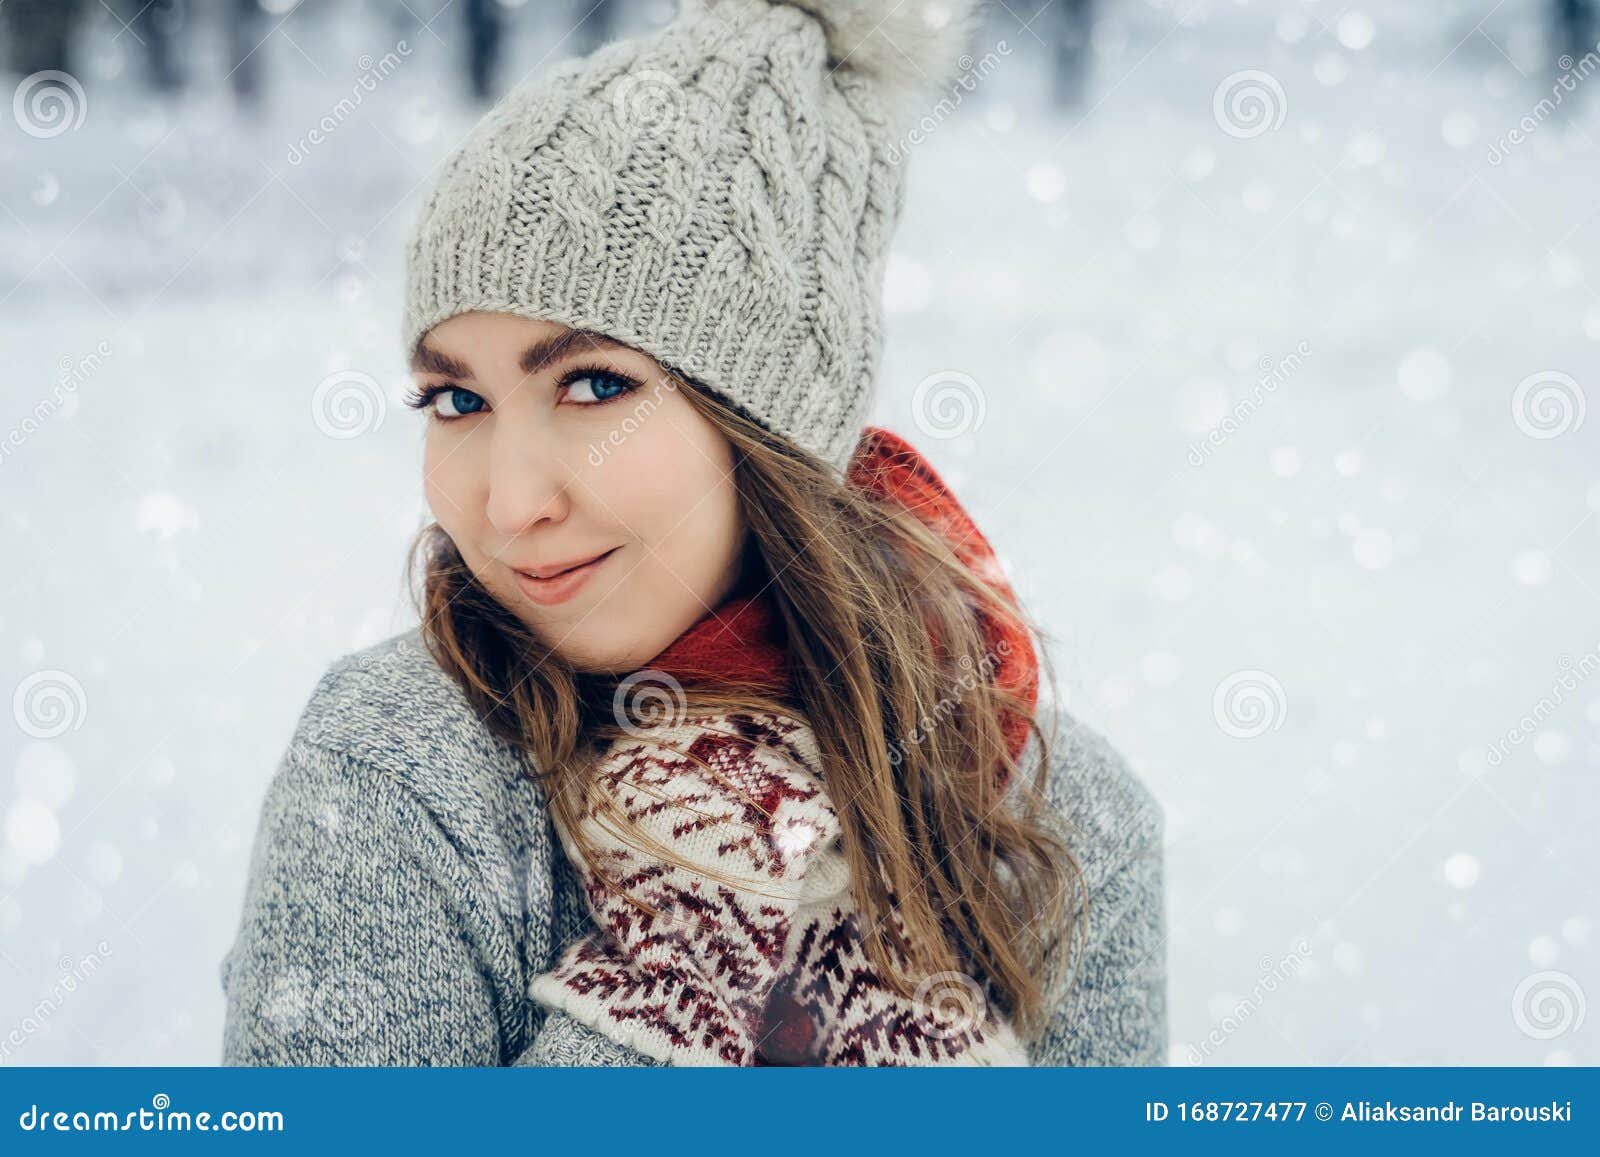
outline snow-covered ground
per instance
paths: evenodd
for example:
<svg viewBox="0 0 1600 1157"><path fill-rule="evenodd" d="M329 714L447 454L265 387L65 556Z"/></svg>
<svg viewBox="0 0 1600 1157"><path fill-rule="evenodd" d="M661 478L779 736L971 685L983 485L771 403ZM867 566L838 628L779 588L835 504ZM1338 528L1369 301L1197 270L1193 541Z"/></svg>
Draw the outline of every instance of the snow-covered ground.
<svg viewBox="0 0 1600 1157"><path fill-rule="evenodd" d="M1174 1063L1600 1063L1595 882L1600 879L1600 416L1583 416L1600 389L1600 78L1582 80L1546 115L1556 73L1528 0L1407 6L1132 0L1107 6L1085 107L1046 113L1038 43L998 6L985 45L1000 65L911 151L911 193L891 269L889 338L876 421L906 433L948 473L1050 632L1068 706L1119 744L1166 805L1172 1059ZM402 550L425 515L418 484L420 425L398 402L406 383L398 339L400 246L434 165L476 117L444 70L461 37L451 16L420 32L349 115L333 112L403 35L356 4L296 13L266 40L270 103L258 119L236 112L214 83L174 105L138 93L131 37L102 16L82 70L87 112L75 129L39 137L0 122L0 518L0 689L15 705L0 742L0 1023L0 1063L209 1064L219 1057L222 1002L216 967L233 936L259 801L305 699L327 662L414 622L401 590ZM316 399L331 375L370 375L385 401L350 438ZM955 438L912 407L919 384L938 374L983 403ZM512 76L535 67L559 31L548 14L522 31Z"/></svg>

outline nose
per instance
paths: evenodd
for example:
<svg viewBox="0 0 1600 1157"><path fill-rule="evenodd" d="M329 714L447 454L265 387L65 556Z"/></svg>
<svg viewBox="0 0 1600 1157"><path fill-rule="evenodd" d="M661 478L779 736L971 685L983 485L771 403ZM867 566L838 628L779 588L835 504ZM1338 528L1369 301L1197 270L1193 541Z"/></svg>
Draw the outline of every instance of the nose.
<svg viewBox="0 0 1600 1157"><path fill-rule="evenodd" d="M509 539L521 534L542 520L563 521L570 510L571 472L560 452L527 428L503 422L498 424L489 448L487 517L497 533Z"/></svg>

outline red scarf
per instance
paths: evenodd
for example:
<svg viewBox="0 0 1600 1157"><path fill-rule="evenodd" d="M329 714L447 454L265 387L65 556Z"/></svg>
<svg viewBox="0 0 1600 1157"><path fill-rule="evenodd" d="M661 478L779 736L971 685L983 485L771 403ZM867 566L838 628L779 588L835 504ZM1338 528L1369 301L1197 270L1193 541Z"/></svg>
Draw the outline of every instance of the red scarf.
<svg viewBox="0 0 1600 1157"><path fill-rule="evenodd" d="M773 691L793 688L784 628L770 585L752 591L747 583L681 634L650 663L686 683L709 673ZM1014 605L1017 601L990 546L944 481L908 442L884 428L866 426L849 465L849 482L874 492L891 496L946 539L957 556ZM996 661L992 676L997 685L1020 693L1031 708L1037 704L1038 670L1036 655L1026 632L980 611L988 652ZM1014 759L1020 755L1028 735L1025 717L1009 712L1003 728Z"/></svg>

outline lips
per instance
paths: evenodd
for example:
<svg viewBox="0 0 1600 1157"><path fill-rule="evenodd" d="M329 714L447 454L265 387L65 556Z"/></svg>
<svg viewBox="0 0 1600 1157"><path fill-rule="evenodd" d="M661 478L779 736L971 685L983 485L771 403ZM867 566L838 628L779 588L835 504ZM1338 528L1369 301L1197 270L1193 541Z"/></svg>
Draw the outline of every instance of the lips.
<svg viewBox="0 0 1600 1157"><path fill-rule="evenodd" d="M519 569L512 570L520 589L529 600L540 605L555 605L571 599L609 559L621 547L617 547L589 560L561 568L546 568L547 577L540 578L536 573Z"/></svg>
<svg viewBox="0 0 1600 1157"><path fill-rule="evenodd" d="M537 580L549 580L596 561L611 551L605 551L585 558L538 568L515 568L520 573Z"/></svg>

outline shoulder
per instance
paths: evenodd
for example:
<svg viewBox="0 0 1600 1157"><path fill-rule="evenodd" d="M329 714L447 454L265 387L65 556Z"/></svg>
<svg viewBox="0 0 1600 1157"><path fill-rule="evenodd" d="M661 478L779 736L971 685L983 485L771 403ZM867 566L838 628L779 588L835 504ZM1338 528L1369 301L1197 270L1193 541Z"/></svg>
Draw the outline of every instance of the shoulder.
<svg viewBox="0 0 1600 1157"><path fill-rule="evenodd" d="M525 998L525 977L550 956L554 890L547 811L522 759L479 723L464 695L432 660L415 629L334 660L317 681L262 802L238 932L220 967L229 1007L224 1050L230 1064L485 1064L520 1051L538 1017ZM352 976L383 998L356 1032L324 1033L320 1017L283 1019L275 1010L285 983Z"/></svg>
<svg viewBox="0 0 1600 1157"><path fill-rule="evenodd" d="M290 755L342 757L338 764L396 783L456 837L463 852L513 841L525 844L544 815L543 799L523 754L489 731L457 684L434 660L416 627L338 658L322 673L302 711L290 742Z"/></svg>
<svg viewBox="0 0 1600 1157"><path fill-rule="evenodd" d="M1069 844L1083 869L1087 885L1092 893L1110 876L1134 862L1159 863L1164 829L1164 810L1149 787L1104 735L1059 707L1055 709L1050 764L1045 783L1045 794L1066 826Z"/></svg>
<svg viewBox="0 0 1600 1157"><path fill-rule="evenodd" d="M488 734L477 721L463 693L429 653L417 627L333 660L321 675L300 715L294 740L332 747L379 764L409 765L463 746L487 747Z"/></svg>

